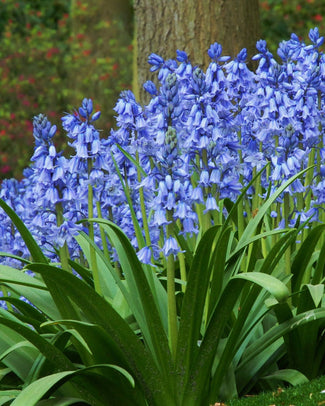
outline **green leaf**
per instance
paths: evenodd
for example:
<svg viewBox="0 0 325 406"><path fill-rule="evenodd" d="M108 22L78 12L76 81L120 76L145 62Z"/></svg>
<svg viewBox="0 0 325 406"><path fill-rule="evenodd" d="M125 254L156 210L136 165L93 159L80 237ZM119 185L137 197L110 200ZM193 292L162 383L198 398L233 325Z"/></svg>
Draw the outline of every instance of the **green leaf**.
<svg viewBox="0 0 325 406"><path fill-rule="evenodd" d="M292 288L293 292L299 291L303 282L310 259L314 252L316 246L325 230L325 224L320 224L309 231L308 235L301 245L300 249L298 251L292 264L291 270L293 274L292 283ZM305 282L309 283L309 280Z"/></svg>
<svg viewBox="0 0 325 406"><path fill-rule="evenodd" d="M39 379L28 386L24 389L22 391L10 406L19 406L34 405L44 396L55 387L62 384L69 379L73 378L74 376L82 374L86 374L92 370L109 368L117 371L124 376L131 385L134 386L134 381L132 377L128 372L123 369L119 367L114 365L105 364L103 365L95 365L78 370L59 372Z"/></svg>
<svg viewBox="0 0 325 406"><path fill-rule="evenodd" d="M166 377L170 378L170 373L168 365L171 361L171 357L167 337L166 326L163 322L168 318L160 311L164 302L165 304L163 311L166 312L167 306L166 292L159 281L151 267L143 266L138 259L134 249L127 237L120 228L113 223L106 220L96 219L89 219L89 221L96 221L104 228L117 252L123 273L128 286L129 295L128 304L136 319L142 332L144 338L157 362ZM151 275L147 274L151 271Z"/></svg>
<svg viewBox="0 0 325 406"><path fill-rule="evenodd" d="M13 305L19 312L15 312L15 316L25 323L32 325L39 333L39 325L47 320L47 318L43 312L41 312L33 306L20 299L12 297L6 297L1 299Z"/></svg>
<svg viewBox="0 0 325 406"><path fill-rule="evenodd" d="M130 211L133 224L139 248L141 249L142 248L146 245L145 242L140 225L135 212L133 205L132 199L130 193L129 187L126 181L124 181L123 177L116 161L112 153L111 154L111 155L115 168L117 174L119 178L122 185L125 196L127 200Z"/></svg>
<svg viewBox="0 0 325 406"><path fill-rule="evenodd" d="M315 307L318 307L320 304L324 296L324 284L320 284L316 285L306 284L308 285L305 285L309 291L314 303Z"/></svg>
<svg viewBox="0 0 325 406"><path fill-rule="evenodd" d="M108 298L113 299L116 293L117 289L117 281L115 277L114 279L113 273L116 274L116 271L111 269L111 264L107 260L101 250L93 242L89 236L84 233L80 233L79 235L75 236L76 241L77 241L81 248L83 253L88 261L89 265L91 263L90 256L90 244L94 249L96 253L96 259L98 266L99 275L99 279L103 294Z"/></svg>
<svg viewBox="0 0 325 406"><path fill-rule="evenodd" d="M89 286L94 287L94 284L91 271L89 269L75 261L74 261L70 259L68 261L71 268L75 270L81 277Z"/></svg>
<svg viewBox="0 0 325 406"><path fill-rule="evenodd" d="M183 404L187 406L194 406L198 404L209 404L210 393L206 389L209 385L212 367L217 351L221 339L226 325L231 318L234 306L237 302L245 281L238 279L231 279L223 291L218 303L211 316L209 323L202 340L201 344L196 343L197 347L196 352L193 347L194 356L191 356L191 362L189 365L189 370L185 371L187 380L184 382L185 390L182 399ZM216 390L220 388L221 380L219 386Z"/></svg>
<svg viewBox="0 0 325 406"><path fill-rule="evenodd" d="M240 311L237 316L233 321L230 332L227 338L226 344L218 360L216 370L211 383L212 388L218 388L220 378L225 370L236 357L237 363L246 346L247 341L252 335L258 322L263 319L267 310L264 308L265 294L260 294L261 288L274 284L276 284L278 288L271 287L270 293L279 293L278 289L287 291L284 284L268 274L273 272L275 268L285 251L285 249L295 236L295 232L288 232L279 240L271 250L266 258L262 260L259 272L235 275L233 278L240 278L249 280L251 282L255 282L253 286L247 286L242 293L243 298L240 303ZM217 390L211 390L212 398L217 396ZM241 277L244 275L253 275L252 277L248 276ZM257 280L253 277L257 275ZM272 284L268 284L271 279ZM277 304L279 302L274 299Z"/></svg>
<svg viewBox="0 0 325 406"><path fill-rule="evenodd" d="M209 265L212 248L215 241L216 235L220 232L221 226L217 225L206 231L200 241L194 256L191 268L188 275L188 280L182 304L176 355L176 366L179 378L178 387L182 388L189 378L190 371L193 366L193 361L198 351L198 341L200 338L200 331L202 323L207 294L207 290L209 286L211 272L212 268Z"/></svg>
<svg viewBox="0 0 325 406"><path fill-rule="evenodd" d="M238 243L237 250L239 250L246 245L246 241L250 239L253 235L258 225L261 221L266 213L268 211L272 204L290 184L300 177L306 172L315 166L311 166L301 171L282 184L266 201L259 209L255 217L251 219L244 231Z"/></svg>
<svg viewBox="0 0 325 406"><path fill-rule="evenodd" d="M118 144L115 144L118 149L132 162L141 173L145 178L147 175L146 173L136 160L124 149Z"/></svg>
<svg viewBox="0 0 325 406"><path fill-rule="evenodd" d="M270 275L264 273L256 272L247 272L249 273L244 273L236 275L233 278L245 279L258 285L265 289L272 295L280 302L287 300L290 294L289 290L285 284L276 278Z"/></svg>
<svg viewBox="0 0 325 406"><path fill-rule="evenodd" d="M276 371L273 373L263 377L262 379L267 380L275 380L284 381L289 383L294 386L304 383L309 382L308 378L305 375L298 371L293 369L284 369Z"/></svg>
<svg viewBox="0 0 325 406"><path fill-rule="evenodd" d="M15 344L0 354L0 361L1 361L6 357L13 352L17 351L15 350L19 350L23 347L26 347L31 348L35 351L35 355L39 354L38 353L35 348L30 342L26 341L22 341Z"/></svg>
<svg viewBox="0 0 325 406"><path fill-rule="evenodd" d="M62 352L58 350L46 340L37 333L32 330L24 325L23 323L15 321L6 317L0 316L0 323L10 328L14 331L19 334L34 345L49 361L51 361L54 367L60 369L74 369L73 365L68 358L64 356Z"/></svg>
<svg viewBox="0 0 325 406"><path fill-rule="evenodd" d="M71 320L58 320L50 322L44 323L43 326L58 325L64 325L75 330L71 330L71 334L79 334L78 340L89 354L91 354L91 361L87 361L95 364L104 363L115 364L126 368L127 364L122 353L117 345L102 327L93 323Z"/></svg>
<svg viewBox="0 0 325 406"><path fill-rule="evenodd" d="M253 359L258 354L278 339L282 337L286 334L293 331L298 328L307 324L313 322L317 320L325 321L325 309L320 308L305 312L295 316L288 320L278 325L276 325L270 329L260 338L256 340L251 344L249 348L245 353L240 365L245 365L249 361Z"/></svg>
<svg viewBox="0 0 325 406"><path fill-rule="evenodd" d="M102 327L107 333L118 347L129 367L130 372L140 383L143 389L147 394L148 399L154 399L159 404L172 404L173 398L166 381L162 377L152 355L139 339L133 332L128 325L107 301L99 295L84 282L70 273L66 272L58 273L56 267L40 264L33 264L29 266L31 270L45 275L52 283L56 283L61 295L68 296L82 312L84 316L84 320Z"/></svg>
<svg viewBox="0 0 325 406"><path fill-rule="evenodd" d="M33 259L33 261L46 264L50 261L45 256L30 232L24 224L22 220L16 214L13 209L9 206L0 198L0 206L6 213L12 221L21 235ZM77 317L76 313L71 307L71 305L65 298L59 297L55 285L50 284L49 281L45 281L48 289L49 290L54 301L63 316Z"/></svg>
<svg viewBox="0 0 325 406"><path fill-rule="evenodd" d="M11 283L24 286L32 287L44 290L48 290L46 286L43 282L36 278L31 277L31 276L26 274L20 270L18 270L9 266L4 265L0 265L0 283Z"/></svg>
<svg viewBox="0 0 325 406"><path fill-rule="evenodd" d="M1 390L0 393L0 406L1 406L11 401L19 395L21 391L19 390Z"/></svg>
<svg viewBox="0 0 325 406"><path fill-rule="evenodd" d="M284 357L286 353L286 349L283 343L282 337L272 343L262 351L256 354L256 356L251 360L238 368L238 364L236 364L236 368L237 388L239 393L242 394L249 393L254 385L254 383L260 379L269 371L273 371L275 365L280 359ZM263 330L257 335L260 337L263 335ZM243 354L245 357L245 350Z"/></svg>
<svg viewBox="0 0 325 406"><path fill-rule="evenodd" d="M318 258L314 273L312 277L311 282L316 285L322 282L324 277L325 263L325 244L323 244L320 251L319 252Z"/></svg>
<svg viewBox="0 0 325 406"><path fill-rule="evenodd" d="M250 273L240 274L232 277L226 286L212 315L208 326L196 356L192 364L189 378L188 378L185 396L183 400L188 405L195 405L204 394L204 390L207 386L209 381L212 366L220 340L224 332L224 328L229 321L234 307L238 301L242 290L245 285L246 280L264 288L273 295L280 301L284 300L289 296L289 292L287 288L283 283L272 276L267 274L261 274L258 272L248 272ZM211 394L217 393L222 383L224 370L228 368L233 358L232 352L229 352L229 357L225 357L223 361L223 367L218 366L213 379L213 389ZM195 381L195 392L192 386ZM209 401L214 400L210 398Z"/></svg>
<svg viewBox="0 0 325 406"><path fill-rule="evenodd" d="M244 198L248 189L251 187L258 178L266 169L269 164L270 163L267 163L264 168L263 167L242 190L240 196L235 200L237 201L233 204L229 204L229 202L226 203L226 205L230 210L230 211L225 221L224 226L225 228L232 220L237 227L238 222L237 217L238 215L237 210L239 205Z"/></svg>
<svg viewBox="0 0 325 406"><path fill-rule="evenodd" d="M1 368L0 371L0 381L7 375L11 372L13 371L9 368Z"/></svg>
<svg viewBox="0 0 325 406"><path fill-rule="evenodd" d="M32 262L28 260L19 256L9 253L4 252L0 252L0 256L16 259L20 261L24 264L27 264Z"/></svg>
<svg viewBox="0 0 325 406"><path fill-rule="evenodd" d="M20 349L15 352L11 354L11 356L3 360L3 364L10 368L23 382L32 367L35 357L35 349L25 347L21 347ZM15 331L8 327L2 324L1 328L0 341L0 353L4 353L7 349L13 346L22 341L22 336ZM12 321L20 323L16 318L7 311L0 309L0 315L12 320Z"/></svg>
<svg viewBox="0 0 325 406"><path fill-rule="evenodd" d="M83 399L78 398L66 397L59 397L61 398L49 399L42 400L36 404L38 405L36 406L68 406L76 404L79 405L83 402Z"/></svg>
<svg viewBox="0 0 325 406"><path fill-rule="evenodd" d="M4 265L0 265L0 282L21 296L24 296L40 310L50 318L60 318L61 315L52 298L44 282L40 281L38 277L33 277L21 271ZM59 270L60 273L62 270Z"/></svg>
<svg viewBox="0 0 325 406"><path fill-rule="evenodd" d="M235 257L239 256L237 255L242 252L244 248L248 247L251 244L255 242L262 241L260 240L274 235L286 233L290 231L294 231L296 230L286 229L277 229L275 230L267 231L253 236L249 238L246 238L245 241L240 240L236 248L227 259L228 262L233 261ZM257 258L253 258L254 262Z"/></svg>
<svg viewBox="0 0 325 406"><path fill-rule="evenodd" d="M209 306L208 310L207 319L208 321L215 306L219 299L221 293L224 286L225 281L226 261L227 254L231 241L232 228L228 227L223 229L220 236L215 243L212 250L211 255L212 274L210 288Z"/></svg>

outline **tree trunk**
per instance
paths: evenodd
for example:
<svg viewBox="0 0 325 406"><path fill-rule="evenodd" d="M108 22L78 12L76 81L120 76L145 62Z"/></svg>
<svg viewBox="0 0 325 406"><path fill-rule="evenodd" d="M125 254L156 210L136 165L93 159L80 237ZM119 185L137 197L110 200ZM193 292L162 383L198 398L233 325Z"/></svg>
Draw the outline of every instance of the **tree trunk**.
<svg viewBox="0 0 325 406"><path fill-rule="evenodd" d="M136 77L138 86L142 89L142 84L147 80L153 80L154 76L149 70L148 57L151 53L155 53L166 59L175 59L177 49L187 52L193 64L198 65L204 69L208 66L209 62L207 51L214 42L220 43L223 48L223 55L229 55L235 57L242 48L247 48L249 59L255 52L255 46L260 34L259 7L258 0L142 0L134 0L135 22L136 27L137 67ZM145 95L140 90L141 98Z"/></svg>

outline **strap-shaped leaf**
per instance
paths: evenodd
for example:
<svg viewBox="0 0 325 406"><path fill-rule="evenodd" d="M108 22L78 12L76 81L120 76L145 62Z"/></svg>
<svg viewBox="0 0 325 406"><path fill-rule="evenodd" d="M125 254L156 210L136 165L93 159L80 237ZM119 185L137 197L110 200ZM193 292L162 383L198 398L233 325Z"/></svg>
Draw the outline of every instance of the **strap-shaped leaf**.
<svg viewBox="0 0 325 406"><path fill-rule="evenodd" d="M189 272L187 285L183 300L180 321L176 357L176 365L178 377L178 387L182 388L188 380L190 371L193 365L193 361L198 351L198 341L200 338L200 331L204 314L204 310L211 274L212 267L210 265L212 247L215 242L215 239L222 227L218 225L211 228L202 236L194 256L191 268Z"/></svg>
<svg viewBox="0 0 325 406"><path fill-rule="evenodd" d="M125 321L104 298L99 295L83 281L70 273L66 272L59 273L56 267L43 264L33 264L28 267L35 272L39 272L49 280L57 285L61 295L69 297L73 302L82 312L88 322L101 326L107 333L119 348L125 357L125 361L129 366L129 370L133 377L137 379L149 399L154 399L159 404L172 404L173 395L169 392L169 388L166 381L162 376L152 355L146 347L140 341Z"/></svg>
<svg viewBox="0 0 325 406"><path fill-rule="evenodd" d="M35 240L32 235L23 222L10 206L9 206L0 198L0 206L6 213L12 221L21 235L32 257L33 261L46 264L50 262L46 256L45 256ZM78 318L77 314L74 310L69 302L65 299L59 297L57 291L56 286L45 280L48 289L50 293L62 316L65 317L69 316L72 318Z"/></svg>
<svg viewBox="0 0 325 406"><path fill-rule="evenodd" d="M306 376L299 371L292 369L283 369L273 372L273 373L263 377L263 379L273 381L271 380L283 381L287 382L294 386L304 383L310 382L309 381Z"/></svg>
<svg viewBox="0 0 325 406"><path fill-rule="evenodd" d="M278 279L270 275L264 273L256 272L247 272L249 273L244 273L236 275L232 278L237 279L243 279L254 283L260 286L266 290L280 302L287 300L290 294L290 293L286 285Z"/></svg>
<svg viewBox="0 0 325 406"><path fill-rule="evenodd" d="M212 365L215 358L217 349L225 327L230 318L232 311L240 296L242 290L245 285L245 281L249 281L267 289L273 295L279 300L284 300L289 296L289 292L286 286L280 281L270 275L257 272L249 272L232 277L223 292L218 304L213 313L196 357L192 364L184 400L189 405L195 405L204 394L204 389L209 383ZM217 392L221 384L223 377L223 373L233 359L231 353L229 357L224 358L223 363L223 368L217 368L213 382L214 387L212 393ZM193 391L193 382L195 382L197 390Z"/></svg>
<svg viewBox="0 0 325 406"><path fill-rule="evenodd" d="M321 308L305 312L295 316L288 320L278 325L276 325L270 329L260 338L254 341L246 352L239 367L242 366L254 358L258 353L262 351L274 342L288 333L301 326L306 325L317 320L325 320L325 309Z"/></svg>
<svg viewBox="0 0 325 406"><path fill-rule="evenodd" d="M50 391L56 387L63 384L68 380L78 375L83 375L100 370L110 369L116 371L120 374L124 376L129 383L134 387L134 381L132 377L128 372L123 369L119 367L114 365L105 364L103 365L96 365L84 368L80 370L72 370L60 372L41 378L31 384L24 389L11 404L13 406L17 406L36 405L39 400ZM99 403L97 399L96 404L101 405L106 405L103 403ZM117 390L121 390L123 388L116 388ZM111 396L114 396L113 391ZM94 399L96 402L96 397Z"/></svg>
<svg viewBox="0 0 325 406"><path fill-rule="evenodd" d="M272 204L285 190L291 184L298 178L302 176L306 172L314 167L314 165L301 171L282 184L266 201L259 209L258 213L256 215L249 223L245 229L238 243L237 250L240 250L246 243L246 241L252 237L258 225Z"/></svg>
<svg viewBox="0 0 325 406"><path fill-rule="evenodd" d="M118 255L122 270L128 285L129 295L132 298L128 302L130 308L136 318L143 335L157 363L164 372L166 378L170 379L170 368L171 358L164 321L167 317L161 312L167 310L167 301L166 292L151 268L142 265L138 259L134 249L129 240L120 228L110 221L99 219L89 219L89 221L96 221L103 227L115 248ZM165 303L164 308L160 303ZM153 275L148 275L149 271Z"/></svg>
<svg viewBox="0 0 325 406"><path fill-rule="evenodd" d="M304 276L311 257L313 255L316 246L325 231L325 224L321 224L314 227L309 231L308 235L301 245L296 255L291 268L293 274L292 283L292 288L293 292L299 291L303 282Z"/></svg>

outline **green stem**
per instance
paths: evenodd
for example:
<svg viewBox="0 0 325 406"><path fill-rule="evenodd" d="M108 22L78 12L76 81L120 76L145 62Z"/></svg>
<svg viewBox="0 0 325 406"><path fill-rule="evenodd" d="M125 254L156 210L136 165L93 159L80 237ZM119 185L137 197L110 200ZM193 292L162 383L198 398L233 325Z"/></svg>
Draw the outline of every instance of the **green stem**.
<svg viewBox="0 0 325 406"><path fill-rule="evenodd" d="M119 262L117 261L118 260L114 261L114 268L116 272L120 279L123 279L123 276ZM112 211L112 207L109 207L108 212L109 216L109 220L113 222L114 222L113 212Z"/></svg>
<svg viewBox="0 0 325 406"><path fill-rule="evenodd" d="M289 192L285 192L284 195L284 203L283 201L284 207L284 211L285 227L286 229L289 225L290 205L290 197ZM286 275L290 276L291 274L291 246L289 246L285 253L285 271ZM289 281L288 284L289 291L291 291L291 281Z"/></svg>
<svg viewBox="0 0 325 406"><path fill-rule="evenodd" d="M260 206L260 196L259 196L261 192L261 182L259 178L257 178L254 185L255 192L252 201L252 215L254 218L257 213ZM251 176L255 177L256 175L256 169L254 166L253 171L253 175Z"/></svg>
<svg viewBox="0 0 325 406"><path fill-rule="evenodd" d="M242 199L238 205L237 210L237 215L238 219L237 222L238 240L240 240L244 230L244 199ZM242 164L242 149L240 148L238 152L239 152L239 156L240 164ZM242 136L241 131L238 132L238 136L240 143L241 145L242 143ZM243 183L243 176L241 173L240 177L240 181L242 185Z"/></svg>
<svg viewBox="0 0 325 406"><path fill-rule="evenodd" d="M178 331L177 320L177 314L175 288L175 266L174 255L172 254L167 257L167 290L168 312L168 334L170 349L174 359L176 354L177 340ZM167 239L173 235L173 214L170 209L167 213L167 220L172 222L167 225Z"/></svg>
<svg viewBox="0 0 325 406"><path fill-rule="evenodd" d="M307 190L307 193L305 199L305 208L308 210L310 207L312 195L310 187L312 182L313 175L313 171L309 170L310 171L307 171L305 178L305 186ZM310 166L314 164L315 160L315 148L312 148L309 155L308 160L308 166Z"/></svg>
<svg viewBox="0 0 325 406"><path fill-rule="evenodd" d="M93 275L95 291L102 296L102 292L100 284L99 273L95 249L90 243L89 247L90 251L90 264ZM94 218L93 203L93 187L89 182L88 187L88 218ZM90 223L88 228L90 240L94 241L94 224ZM91 169L91 160L88 160L88 177Z"/></svg>
<svg viewBox="0 0 325 406"><path fill-rule="evenodd" d="M143 227L145 235L146 244L147 246L151 246L151 240L148 222L146 210L144 194L143 187L140 187L139 190L140 205L142 217ZM137 178L139 185L142 179L140 170L137 167ZM139 154L137 150L136 155L136 159L139 164Z"/></svg>
<svg viewBox="0 0 325 406"><path fill-rule="evenodd" d="M105 232L102 227L101 229L100 227L100 233L102 242L103 250L104 254L107 259L110 259L110 256L107 242ZM100 203L98 200L96 203L97 212L98 214L98 218L99 218L103 219L102 214Z"/></svg>
<svg viewBox="0 0 325 406"><path fill-rule="evenodd" d="M102 294L99 277L99 273L95 249L91 244L89 247L90 251L90 255L91 267L93 275L95 291L99 294ZM88 184L88 215L89 219L94 217L93 210L93 190L92 185ZM90 222L89 227L89 236L92 241L94 241L94 224Z"/></svg>
<svg viewBox="0 0 325 406"><path fill-rule="evenodd" d="M69 253L67 243L65 242L63 246L59 248L59 255L61 263L62 268L71 272L72 272L71 268L69 264ZM58 202L55 206L56 214L56 218L57 226L59 227L63 224L64 220L63 215L63 211L62 204Z"/></svg>
<svg viewBox="0 0 325 406"><path fill-rule="evenodd" d="M185 260L185 256L183 252L179 252L178 254L178 258L180 267L180 273L181 279L184 283L185 282L187 281L186 266ZM182 284L181 287L182 292L185 293L186 287L186 285Z"/></svg>

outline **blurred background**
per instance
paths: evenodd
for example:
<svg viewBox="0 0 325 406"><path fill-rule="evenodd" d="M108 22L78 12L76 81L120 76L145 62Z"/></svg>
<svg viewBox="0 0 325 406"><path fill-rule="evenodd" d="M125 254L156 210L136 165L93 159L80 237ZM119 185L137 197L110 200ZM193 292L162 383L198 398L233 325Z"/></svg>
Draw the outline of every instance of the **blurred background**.
<svg viewBox="0 0 325 406"><path fill-rule="evenodd" d="M119 8L110 7L110 2L106 0L34 0L30 1L0 0L0 179L11 177L21 178L23 169L28 165L33 148L32 121L34 116L40 113L46 114L52 123L58 126L57 144L61 148L65 147L65 139L60 124L60 119L64 113L78 107L84 97L93 99L96 110L102 110L102 118L97 122L106 137L114 122L114 113L113 108L121 91L132 87L133 40L133 0L121 0ZM288 39L293 31L307 43L309 29L317 26L324 36L325 1L321 0L260 0L261 38L267 40L269 49L276 55L277 46L280 41Z"/></svg>

